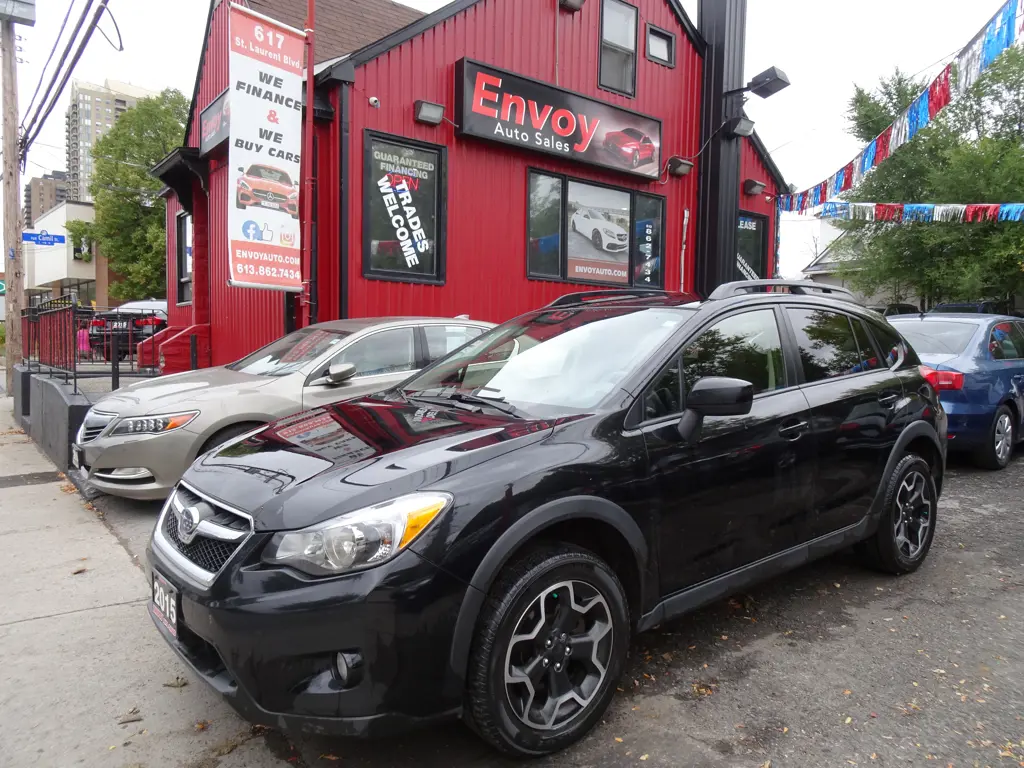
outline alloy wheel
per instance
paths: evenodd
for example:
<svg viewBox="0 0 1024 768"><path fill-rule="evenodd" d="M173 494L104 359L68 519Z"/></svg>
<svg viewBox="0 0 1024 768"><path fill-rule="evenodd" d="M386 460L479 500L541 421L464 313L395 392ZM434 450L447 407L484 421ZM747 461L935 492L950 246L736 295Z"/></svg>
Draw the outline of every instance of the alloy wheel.
<svg viewBox="0 0 1024 768"><path fill-rule="evenodd" d="M994 444L995 452L1000 464L1006 463L1012 450L1013 434L1013 428L1010 416L1005 413L1001 413L997 419L994 432Z"/></svg>
<svg viewBox="0 0 1024 768"><path fill-rule="evenodd" d="M513 713L531 729L554 730L564 726L584 712L597 695L606 677L613 650L612 614L604 597L594 586L578 579L550 585L532 601L517 622L506 653L504 678L507 699Z"/></svg>
<svg viewBox="0 0 1024 768"><path fill-rule="evenodd" d="M928 496L929 482L921 472L915 470L907 475L902 482L895 498L896 516L894 531L896 547L904 557L913 560L920 554L926 544L933 517L933 501Z"/></svg>

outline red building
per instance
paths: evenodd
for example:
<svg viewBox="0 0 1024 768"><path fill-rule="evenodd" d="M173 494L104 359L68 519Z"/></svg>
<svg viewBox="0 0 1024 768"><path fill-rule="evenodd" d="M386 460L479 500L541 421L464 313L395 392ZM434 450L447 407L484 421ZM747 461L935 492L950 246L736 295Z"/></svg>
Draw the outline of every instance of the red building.
<svg viewBox="0 0 1024 768"><path fill-rule="evenodd" d="M230 286L228 208L235 199L229 186L227 109L234 84L228 82L228 2L213 0L184 147L176 150L153 171L166 182L169 327L157 340L168 371L188 368L191 337L198 366L224 364L306 322L344 317L461 314L499 322L572 291L596 287L646 286L694 292L699 192L712 174L703 167L706 42L675 0L588 0L576 11L560 0L457 0L427 17L385 0L317 0L316 48L314 257L303 265L303 294ZM741 142L737 277L770 276L775 268L775 195L786 189L784 180L755 134ZM305 0L250 0L253 9L301 30Z"/></svg>

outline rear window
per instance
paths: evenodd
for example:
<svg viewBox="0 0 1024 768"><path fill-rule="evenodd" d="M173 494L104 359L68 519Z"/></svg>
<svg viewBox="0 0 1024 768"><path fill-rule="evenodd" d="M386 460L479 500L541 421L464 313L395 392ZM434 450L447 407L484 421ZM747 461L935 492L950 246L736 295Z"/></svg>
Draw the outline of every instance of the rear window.
<svg viewBox="0 0 1024 768"><path fill-rule="evenodd" d="M977 330L977 325L969 323L930 321L918 321L916 322L894 322L893 324L918 354L947 354L958 355L964 352Z"/></svg>

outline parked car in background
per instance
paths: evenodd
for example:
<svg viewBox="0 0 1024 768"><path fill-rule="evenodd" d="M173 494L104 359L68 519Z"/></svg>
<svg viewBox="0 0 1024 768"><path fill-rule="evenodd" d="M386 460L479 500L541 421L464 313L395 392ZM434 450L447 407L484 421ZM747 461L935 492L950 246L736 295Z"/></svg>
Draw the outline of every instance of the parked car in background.
<svg viewBox="0 0 1024 768"><path fill-rule="evenodd" d="M609 219L607 215L595 209L581 207L572 215L570 224L572 231L580 233L589 239L598 250L613 252L620 252L629 249L628 236L626 230Z"/></svg>
<svg viewBox="0 0 1024 768"><path fill-rule="evenodd" d="M90 345L95 356L111 361L115 345L120 359L135 355L136 346L165 328L168 320L166 299L149 299L129 302L107 310L97 310L92 313L88 328Z"/></svg>
<svg viewBox="0 0 1024 768"><path fill-rule="evenodd" d="M199 454L277 418L336 401L371 393L392 386L493 326L489 323L458 318L388 318L335 321L303 328L272 343L233 364L165 376L136 383L103 397L87 412L73 448L73 462L92 486L106 493L136 499L163 499Z"/></svg>
<svg viewBox="0 0 1024 768"><path fill-rule="evenodd" d="M920 313L919 308L912 304L896 303L884 305L873 305L868 308L886 317L895 315L914 314Z"/></svg>
<svg viewBox="0 0 1024 768"><path fill-rule="evenodd" d="M686 295L624 289L574 294L496 327L387 392L320 407L276 422L203 456L191 466L164 506L150 542L151 616L173 649L247 719L281 727L390 738L402 727L460 715L492 746L523 758L554 752L581 738L601 719L620 681L632 635L811 559L855 544L866 562L897 575L918 569L931 546L945 463L946 417L914 354L892 327L862 306L823 295L814 282L756 281L723 285L702 303ZM793 288L803 293L747 293L756 287Z"/></svg>
<svg viewBox="0 0 1024 768"><path fill-rule="evenodd" d="M949 416L949 450L971 453L982 467L1001 470L1009 463L1014 445L1022 438L1022 415L1024 411L1024 323L1009 316L929 313L923 316L893 317L889 321L906 338L925 364L934 370L928 378L938 391L944 408Z"/></svg>
<svg viewBox="0 0 1024 768"><path fill-rule="evenodd" d="M942 314L992 314L1010 316L1015 315L1008 301L979 301L975 302L947 303L938 304L931 309L929 313Z"/></svg>

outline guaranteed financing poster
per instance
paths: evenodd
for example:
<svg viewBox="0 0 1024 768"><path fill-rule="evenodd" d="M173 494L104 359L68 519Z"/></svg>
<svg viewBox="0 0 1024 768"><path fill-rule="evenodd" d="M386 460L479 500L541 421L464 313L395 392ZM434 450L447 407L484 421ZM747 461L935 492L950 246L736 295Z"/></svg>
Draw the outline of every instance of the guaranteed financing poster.
<svg viewBox="0 0 1024 768"><path fill-rule="evenodd" d="M299 193L301 152L304 33L265 18L236 5L231 5L229 70L231 115L229 146L228 222L230 281L232 285L300 292L302 283L300 251Z"/></svg>

